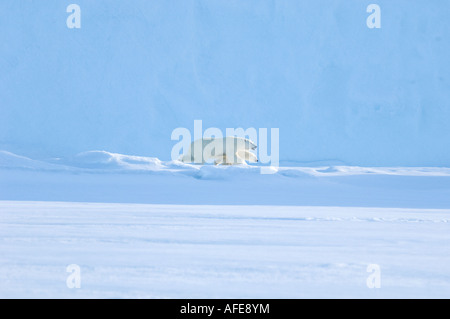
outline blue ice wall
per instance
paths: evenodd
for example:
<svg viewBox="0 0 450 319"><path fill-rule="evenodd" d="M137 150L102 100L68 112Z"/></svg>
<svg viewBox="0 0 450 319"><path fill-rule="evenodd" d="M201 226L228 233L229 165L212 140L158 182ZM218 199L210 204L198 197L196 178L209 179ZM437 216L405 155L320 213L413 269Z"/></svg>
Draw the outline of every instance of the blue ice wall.
<svg viewBox="0 0 450 319"><path fill-rule="evenodd" d="M98 149L128 154L154 156L167 160L174 142L170 138L172 130L177 127L193 128L193 120L202 119L204 127L280 128L280 159L301 161L336 160L355 165L450 166L450 2L439 0L313 0L130 0L69 0L1 0L0 5L0 149L36 157L65 156L82 151ZM367 7L372 2L381 6L381 30L366 27ZM71 2L81 6L81 29L68 29L66 8Z"/></svg>

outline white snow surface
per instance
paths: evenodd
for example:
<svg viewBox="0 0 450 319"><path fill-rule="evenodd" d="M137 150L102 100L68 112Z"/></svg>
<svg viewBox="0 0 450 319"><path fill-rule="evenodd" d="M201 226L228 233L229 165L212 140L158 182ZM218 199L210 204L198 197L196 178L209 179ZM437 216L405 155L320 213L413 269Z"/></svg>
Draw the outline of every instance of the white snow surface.
<svg viewBox="0 0 450 319"><path fill-rule="evenodd" d="M182 173L191 172L194 177L203 177L197 173L207 169L212 173L211 166L216 172L212 175L219 177L223 175L221 172L228 169L229 171L242 170L244 169L250 172L261 174L261 167L267 167L264 165L248 165L220 166L187 164L179 161L162 161L154 157L150 157L127 155L98 150L82 152L72 157L42 160L35 160L6 151L0 149L0 168L12 168L38 170L53 170L79 172L89 172L93 173L118 171L127 172L178 172ZM333 176L356 175L373 174L407 176L450 176L450 168L444 167L366 167L335 165L325 165L320 162L313 166L302 166L273 167L273 172L277 172L282 175L296 177L303 175L320 176Z"/></svg>
<svg viewBox="0 0 450 319"><path fill-rule="evenodd" d="M0 201L1 218L0 259L0 297L55 298L370 298L450 298L450 210L330 207L167 205ZM378 264L381 270L381 288L368 289L366 282L369 275L366 268L371 264ZM80 268L81 288L68 289L66 266L76 263Z"/></svg>
<svg viewBox="0 0 450 319"><path fill-rule="evenodd" d="M274 297L449 297L450 124L449 64L450 40L449 1L378 0L382 13L382 29L367 29L367 2L358 0L158 1L81 1L82 29L67 29L67 3L58 0L32 1L1 0L0 13L0 297L101 297L187 297ZM168 160L176 141L170 138L176 128L186 128L195 135L194 120L202 120L202 132L217 127L225 136L227 128L279 129L280 168L272 168L273 175L261 174L262 163L234 167L192 165ZM71 289L66 287L66 265L78 264L82 271L82 289ZM381 266L381 289L369 289L366 285L368 263ZM256 141L262 151L263 134L259 133Z"/></svg>
<svg viewBox="0 0 450 319"><path fill-rule="evenodd" d="M274 169L275 174L261 175L261 166L250 165L223 166L186 164L176 161L165 162L153 157L132 156L101 151L89 151L67 158L35 160L4 151L0 151L0 200L15 200L142 203L154 204L243 205L344 206L388 207L411 208L450 208L450 168L441 167L366 167L325 165L321 163L316 166L284 166Z"/></svg>
<svg viewBox="0 0 450 319"><path fill-rule="evenodd" d="M260 166L248 165L235 166L193 165L176 162L165 162L155 158L119 154L102 151L88 151L69 158L35 160L1 150L0 160L0 297L7 298L319 298L450 298L450 169L419 167L363 167L326 165L322 162L315 165L281 166L271 175L261 175ZM77 264L81 270L81 288L68 289L66 266ZM369 289L366 284L369 264L379 265L381 270L381 288Z"/></svg>

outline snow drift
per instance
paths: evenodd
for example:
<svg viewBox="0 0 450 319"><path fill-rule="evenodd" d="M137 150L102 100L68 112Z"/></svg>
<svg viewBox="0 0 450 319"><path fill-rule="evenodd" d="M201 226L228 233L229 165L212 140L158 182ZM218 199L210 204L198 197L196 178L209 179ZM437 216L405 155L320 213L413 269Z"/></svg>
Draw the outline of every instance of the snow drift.
<svg viewBox="0 0 450 319"><path fill-rule="evenodd" d="M156 203L161 204L180 204L297 205L432 208L450 208L450 169L433 167L374 167L332 166L321 164L314 166L286 166L277 168L276 173L269 175L261 175L260 165L249 165L223 166L186 164L176 161L162 161L153 157L133 156L103 151L89 151L73 156L38 161L3 151L0 154L0 200L41 200L66 201Z"/></svg>

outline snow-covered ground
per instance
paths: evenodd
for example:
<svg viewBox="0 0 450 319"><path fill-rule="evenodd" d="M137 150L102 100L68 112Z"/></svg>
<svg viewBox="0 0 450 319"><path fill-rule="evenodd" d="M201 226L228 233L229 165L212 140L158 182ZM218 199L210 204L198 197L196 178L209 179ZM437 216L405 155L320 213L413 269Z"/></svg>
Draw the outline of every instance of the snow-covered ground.
<svg viewBox="0 0 450 319"><path fill-rule="evenodd" d="M450 210L331 207L245 206L212 206L43 202L1 201L0 278L0 297L139 298L297 298L305 297L360 298L406 297L439 298L450 298ZM65 267L73 263L80 267L81 288L70 289L65 285L68 274ZM377 264L380 268L381 288L369 289L366 284L368 264Z"/></svg>
<svg viewBox="0 0 450 319"><path fill-rule="evenodd" d="M95 151L82 153L70 158L34 160L7 152L0 152L0 297L48 297L89 298L93 297L218 298L382 297L450 297L450 168L369 168L327 165L280 167L275 174L262 175L258 166L225 167L188 165L177 162L164 162L157 159ZM77 264L81 270L81 289L68 289L66 266ZM368 289L366 282L369 264L380 265L381 288Z"/></svg>
<svg viewBox="0 0 450 319"><path fill-rule="evenodd" d="M377 0L381 28L368 28L368 2L359 0L214 0L192 0L74 1L80 8L80 28L68 28L68 3L58 0L34 1L1 0L0 13L0 297L440 297L450 297L449 227L450 209L450 59L450 1ZM280 167L271 169L272 174L261 174L262 163L232 167L199 166L170 161L177 129L185 130L195 139L212 127L226 136L228 128L255 129L258 156L263 163L265 129L270 133L269 153L278 148ZM66 265L81 266L82 288L66 288ZM380 265L381 289L369 289L366 285L368 264Z"/></svg>
<svg viewBox="0 0 450 319"><path fill-rule="evenodd" d="M278 168L276 173L267 175L261 174L260 167L251 165L237 166L190 165L179 162L164 162L154 158L124 155L100 151L84 152L70 158L50 159L43 161L35 160L3 151L0 155L0 200L15 200L144 203L158 204L237 205L267 205L389 207L408 208L450 208L450 168L404 167L356 167L325 165L321 163L317 166L286 166Z"/></svg>

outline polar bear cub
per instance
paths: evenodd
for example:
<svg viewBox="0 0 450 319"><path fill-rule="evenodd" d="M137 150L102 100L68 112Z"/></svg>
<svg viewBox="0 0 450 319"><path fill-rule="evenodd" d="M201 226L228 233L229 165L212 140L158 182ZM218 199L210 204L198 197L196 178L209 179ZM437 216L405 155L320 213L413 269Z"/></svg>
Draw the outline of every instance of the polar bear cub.
<svg viewBox="0 0 450 319"><path fill-rule="evenodd" d="M237 137L226 137L224 138L205 138L199 139L191 143L189 151L181 156L180 161L187 163L191 163L204 164L213 160L216 165L228 165L245 164L246 161L253 162L258 162L257 156L249 150L255 150L257 147L255 143L248 139Z"/></svg>

